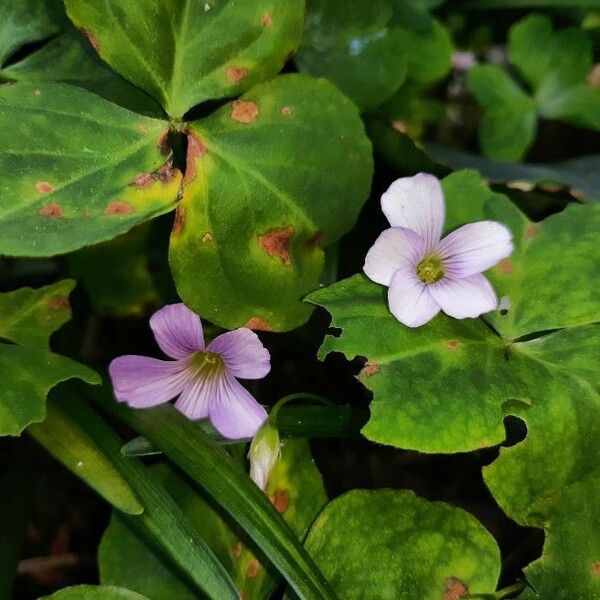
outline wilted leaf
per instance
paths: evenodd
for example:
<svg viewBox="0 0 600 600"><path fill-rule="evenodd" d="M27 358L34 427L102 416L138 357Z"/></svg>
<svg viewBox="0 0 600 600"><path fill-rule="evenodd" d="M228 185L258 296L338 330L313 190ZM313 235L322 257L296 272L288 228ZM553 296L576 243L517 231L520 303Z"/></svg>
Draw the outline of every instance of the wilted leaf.
<svg viewBox="0 0 600 600"><path fill-rule="evenodd" d="M287 75L255 88L240 99L225 106L207 119L191 124L188 135L188 163L182 199L178 207L171 240L170 263L178 293L192 309L224 327L232 328L244 325L260 329L282 330L298 326L308 318L311 310L300 302L302 296L317 286L324 262L323 246L333 243L352 227L369 189L372 167L370 147L356 109L328 82L315 80L302 75Z"/></svg>

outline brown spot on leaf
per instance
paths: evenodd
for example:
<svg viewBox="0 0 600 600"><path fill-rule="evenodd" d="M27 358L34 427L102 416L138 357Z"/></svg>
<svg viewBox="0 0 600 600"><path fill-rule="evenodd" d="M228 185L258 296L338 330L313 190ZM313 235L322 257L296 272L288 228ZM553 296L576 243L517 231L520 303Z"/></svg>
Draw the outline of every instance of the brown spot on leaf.
<svg viewBox="0 0 600 600"><path fill-rule="evenodd" d="M164 184L165 184L172 180L175 176L177 172L177 169L173 167L173 163L171 159L162 165L154 174L157 180Z"/></svg>
<svg viewBox="0 0 600 600"><path fill-rule="evenodd" d="M284 106L281 110L281 114L285 117L289 117L292 113L292 109L288 106Z"/></svg>
<svg viewBox="0 0 600 600"><path fill-rule="evenodd" d="M63 211L61 207L58 203L48 203L41 207L39 211L39 215L46 217L58 218L63 216Z"/></svg>
<svg viewBox="0 0 600 600"><path fill-rule="evenodd" d="M52 310L57 312L65 309L69 307L68 299L63 296L52 296L48 301L48 307Z"/></svg>
<svg viewBox="0 0 600 600"><path fill-rule="evenodd" d="M206 232L202 238L202 241L206 243L212 242L213 241L213 237L211 233L210 232Z"/></svg>
<svg viewBox="0 0 600 600"><path fill-rule="evenodd" d="M196 158L203 156L207 153L207 148L199 137L190 131L187 136L186 170L183 181L183 185L187 184L195 178L196 174Z"/></svg>
<svg viewBox="0 0 600 600"><path fill-rule="evenodd" d="M451 577L446 580L445 585L444 593L442 597L443 600L458 600L468 595L469 591L467 585L463 581L455 577Z"/></svg>
<svg viewBox="0 0 600 600"><path fill-rule="evenodd" d="M311 249L313 249L319 246L320 246L322 240L324 236L324 231L320 230L321 231L318 231L309 238L307 242L307 246Z"/></svg>
<svg viewBox="0 0 600 600"><path fill-rule="evenodd" d="M286 490L278 489L274 493L270 499L273 505L280 514L285 513L289 505L289 495Z"/></svg>
<svg viewBox="0 0 600 600"><path fill-rule="evenodd" d="M272 331L271 325L266 322L259 317L254 316L250 318L244 325L244 327L254 330L265 331Z"/></svg>
<svg viewBox="0 0 600 600"><path fill-rule="evenodd" d="M379 364L375 363L367 362L364 366L359 373L358 377L361 378L370 377L380 372L381 368Z"/></svg>
<svg viewBox="0 0 600 600"><path fill-rule="evenodd" d="M290 238L294 235L294 230L291 226L286 228L270 231L258 237L260 245L267 254L272 257L279 257L285 265L291 265L291 259L288 246Z"/></svg>
<svg viewBox="0 0 600 600"><path fill-rule="evenodd" d="M106 215L124 215L132 213L134 209L129 203L122 201L117 200L112 202L108 205L104 211Z"/></svg>
<svg viewBox="0 0 600 600"><path fill-rule="evenodd" d="M497 268L499 270L503 273L508 274L513 272L514 268L514 266L512 260L508 259L503 259L498 263Z"/></svg>
<svg viewBox="0 0 600 600"><path fill-rule="evenodd" d="M249 597L248 596L246 592L242 590L239 591L240 596L240 600L248 600Z"/></svg>
<svg viewBox="0 0 600 600"><path fill-rule="evenodd" d="M455 350L460 348L462 344L457 340L451 340L446 343L446 346L448 349Z"/></svg>
<svg viewBox="0 0 600 600"><path fill-rule="evenodd" d="M238 559L241 555L243 550L243 544L239 541L234 545L233 550L233 556Z"/></svg>
<svg viewBox="0 0 600 600"><path fill-rule="evenodd" d="M248 69L240 67L229 67L226 71L226 75L228 80L230 84L235 84L239 82L245 78L248 74Z"/></svg>
<svg viewBox="0 0 600 600"><path fill-rule="evenodd" d="M88 40L90 44L96 52L99 52L100 47L97 39L95 35L90 31L86 29L82 29L82 32Z"/></svg>
<svg viewBox="0 0 600 600"><path fill-rule="evenodd" d="M535 224L531 224L525 231L525 238L528 239L532 239L537 236L540 230L539 226Z"/></svg>
<svg viewBox="0 0 600 600"><path fill-rule="evenodd" d="M600 577L600 561L593 562L590 568L590 572L593 576L598 577Z"/></svg>
<svg viewBox="0 0 600 600"><path fill-rule="evenodd" d="M134 187L143 188L150 184L153 180L152 173L140 173L134 178L133 183Z"/></svg>
<svg viewBox="0 0 600 600"><path fill-rule="evenodd" d="M273 20L271 16L267 13L266 13L262 15L261 20L261 24L265 27L271 27L273 23Z"/></svg>
<svg viewBox="0 0 600 600"><path fill-rule="evenodd" d="M259 574L261 567L261 566L257 559L253 558L249 560L247 568L247 577L250 578L255 578Z"/></svg>
<svg viewBox="0 0 600 600"><path fill-rule="evenodd" d="M233 106L231 116L232 119L238 122L247 124L253 122L259 113L258 105L255 102L249 101L238 100L233 102Z"/></svg>
<svg viewBox="0 0 600 600"><path fill-rule="evenodd" d="M157 146L159 147L160 151L163 156L168 156L171 152L169 141L169 131L167 128L161 135L157 141Z"/></svg>
<svg viewBox="0 0 600 600"><path fill-rule="evenodd" d="M45 194L54 191L55 187L50 183L46 181L40 181L36 183L36 190L40 193Z"/></svg>
<svg viewBox="0 0 600 600"><path fill-rule="evenodd" d="M600 87L600 63L596 63L588 75L587 80L590 85L595 88Z"/></svg>
<svg viewBox="0 0 600 600"><path fill-rule="evenodd" d="M180 203L176 208L174 220L172 228L172 234L175 235L180 234L184 226L185 218L185 210Z"/></svg>
<svg viewBox="0 0 600 600"><path fill-rule="evenodd" d="M401 120L395 120L390 123L390 124L393 129L401 133L407 133L408 129L408 128L405 122Z"/></svg>

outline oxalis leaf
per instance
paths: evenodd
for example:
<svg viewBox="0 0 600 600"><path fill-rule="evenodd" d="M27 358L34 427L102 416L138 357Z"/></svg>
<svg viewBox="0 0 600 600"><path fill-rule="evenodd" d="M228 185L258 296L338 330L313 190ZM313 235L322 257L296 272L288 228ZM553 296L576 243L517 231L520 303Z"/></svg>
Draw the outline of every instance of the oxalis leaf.
<svg viewBox="0 0 600 600"><path fill-rule="evenodd" d="M138 115L108 102L93 94L65 84L35 84L20 83L0 88L0 127L4 132L0 156L0 219L2 223L0 254L19 256L45 256L66 252L113 237L128 230L137 223L171 210L175 206L181 179L179 171L173 168L165 143L168 126L166 122Z"/></svg>
<svg viewBox="0 0 600 600"><path fill-rule="evenodd" d="M476 519L464 511L439 502L429 502L408 491L382 490L371 491L353 490L336 499L326 506L310 530L305 546L330 580L339 597L345 600L396 600L401 599L438 600L456 600L474 594L494 593L500 572L500 553L494 539Z"/></svg>
<svg viewBox="0 0 600 600"><path fill-rule="evenodd" d="M172 466L162 462L153 471L182 509L190 521L210 546L231 575L242 597L248 600L260 600L268 598L278 582L278 574L265 559L255 555L253 542L245 537L237 527L218 513L195 488L183 479ZM123 585L150 596L155 600L193 600L197 597L184 579L141 537L127 527L116 512L100 544L99 559L101 579L104 583ZM312 462L307 442L303 440L289 440L283 445L281 458L271 474L266 492L272 503L299 536L304 533L326 501L325 490L319 473ZM246 444L238 444L233 451L241 460L245 460Z"/></svg>
<svg viewBox="0 0 600 600"><path fill-rule="evenodd" d="M342 352L350 359L360 355L368 360L359 378L374 394L369 421L363 430L365 436L377 442L429 452L458 452L498 444L504 440L503 416L510 413L509 398L531 402L530 382L523 375L521 352L526 346L514 338L541 330L590 323L598 320L598 305L593 300L595 291L587 284L600 267L597 245L591 245L591 235L599 212L596 207L573 206L537 225L535 231L505 197L491 193L474 172L455 173L442 182L447 202L447 226L452 227L462 223L481 219L485 214L510 226L515 234L516 251L509 262L502 263L490 274L500 295L506 295L510 305L507 315L496 312L486 316L505 338L497 335L481 320L453 320L442 315L417 330L404 327L388 312L386 289L359 275L308 295L309 301L326 307L332 315L332 325L342 330L340 337L327 337L320 351L321 358L331 351ZM584 278L580 285L573 280L565 284L566 273ZM558 266L551 270L551 265L567 265L576 260L579 271ZM556 229L562 230L564 245L557 246Z"/></svg>
<svg viewBox="0 0 600 600"><path fill-rule="evenodd" d="M528 432L526 439L516 446L501 449L499 458L484 471L485 481L500 505L510 517L520 523L544 528L547 536L542 557L526 569L526 576L541 599L600 598L600 540L595 533L600 517L600 377L597 370L600 359L600 325L590 325L561 331L519 345L519 360L515 368L527 387L529 405L515 405L510 411L525 421Z"/></svg>
<svg viewBox="0 0 600 600"><path fill-rule="evenodd" d="M45 413L45 402L48 391L59 383L72 378L78 378L90 383L100 383L100 378L94 371L72 360L51 352L48 347L48 337L71 317L68 296L75 285L73 281L66 280L56 284L35 290L27 288L0 295L0 379L3 383L0 399L0 435L19 435L28 424L43 420Z"/></svg>
<svg viewBox="0 0 600 600"><path fill-rule="evenodd" d="M234 96L275 75L298 44L302 29L304 0L260 0L211 0L203 1L173 0L139 0L124 5L120 0L65 0L69 16L77 26L85 30L100 56L121 75L148 92L161 103L171 117L180 118L191 108L202 101Z"/></svg>
<svg viewBox="0 0 600 600"><path fill-rule="evenodd" d="M355 107L328 82L299 75L286 75L254 88L239 100L225 106L205 120L191 124L188 133L187 173L184 180L183 197L177 208L170 249L170 264L179 294L192 309L224 327L232 328L244 325L258 329L282 330L301 325L308 317L311 309L300 301L301 296L317 286L324 262L323 246L336 241L351 228L368 193L372 169L371 149Z"/></svg>
<svg viewBox="0 0 600 600"><path fill-rule="evenodd" d="M549 17L533 14L523 19L511 27L509 34L508 53L510 62L518 69L522 77L532 90L533 94L526 93L501 67L490 65L475 66L468 73L468 83L483 110L483 114L479 135L483 151L490 157L501 160L513 160L521 158L532 144L536 134L538 117L560 120L596 130L600 130L600 89L587 79L592 70L592 42L587 32L576 28L570 28L555 32Z"/></svg>

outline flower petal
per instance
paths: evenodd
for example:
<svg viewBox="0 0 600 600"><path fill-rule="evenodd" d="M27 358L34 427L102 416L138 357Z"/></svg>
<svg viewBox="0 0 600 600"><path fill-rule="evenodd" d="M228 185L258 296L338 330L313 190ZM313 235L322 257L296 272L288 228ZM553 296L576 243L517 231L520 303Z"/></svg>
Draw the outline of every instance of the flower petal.
<svg viewBox="0 0 600 600"><path fill-rule="evenodd" d="M447 274L450 278L460 278L485 271L512 253L513 248L511 231L502 224L491 221L483 221L465 225L450 233L436 246L444 261L444 267Z"/></svg>
<svg viewBox="0 0 600 600"><path fill-rule="evenodd" d="M168 401L180 394L190 377L186 364L182 361L165 361L147 357L134 355L126 355L114 359L109 366L109 373L113 384L114 394L118 401L124 402L135 408L148 408Z"/></svg>
<svg viewBox="0 0 600 600"><path fill-rule="evenodd" d="M253 437L267 418L267 414L265 410L245 388L230 374L226 374L220 380L215 396L211 399L210 408L210 419L215 428L224 436L232 439L247 438Z"/></svg>
<svg viewBox="0 0 600 600"><path fill-rule="evenodd" d="M438 282L429 286L429 291L432 297L446 314L457 319L477 317L492 310L496 309L498 302L496 294L488 280L482 274L475 274L464 278L456 279L445 278Z"/></svg>
<svg viewBox="0 0 600 600"><path fill-rule="evenodd" d="M259 379L264 377L270 372L270 355L268 351L263 345L256 333L246 328L240 328L220 335L209 344L207 351L219 354L232 374L236 377L244 379Z"/></svg>
<svg viewBox="0 0 600 600"><path fill-rule="evenodd" d="M401 227L393 227L382 232L366 255L363 270L370 279L377 283L389 286L395 272L401 267L406 266L415 267L425 254L425 245L421 237L412 230Z"/></svg>
<svg viewBox="0 0 600 600"><path fill-rule="evenodd" d="M420 173L412 177L401 178L392 183L381 199L382 209L390 224L394 227L403 227L415 231L425 242L426 250L430 250L441 239L445 216L444 196L439 180L432 175L425 173Z"/></svg>
<svg viewBox="0 0 600 600"><path fill-rule="evenodd" d="M428 287L418 278L413 268L401 268L395 274L392 279L388 293L389 311L402 323L410 327L418 327L428 322L439 312L440 308L428 293Z"/></svg>
<svg viewBox="0 0 600 600"><path fill-rule="evenodd" d="M215 397L217 389L220 384L220 376L216 375L210 376L196 372L193 377L188 381L175 404L175 407L182 413L191 420L197 420L209 417L209 409L211 400Z"/></svg>
<svg viewBox="0 0 600 600"><path fill-rule="evenodd" d="M184 358L197 351L205 349L202 325L200 318L182 303L167 305L153 314L150 320L150 324L156 340L163 352L169 356L176 359Z"/></svg>

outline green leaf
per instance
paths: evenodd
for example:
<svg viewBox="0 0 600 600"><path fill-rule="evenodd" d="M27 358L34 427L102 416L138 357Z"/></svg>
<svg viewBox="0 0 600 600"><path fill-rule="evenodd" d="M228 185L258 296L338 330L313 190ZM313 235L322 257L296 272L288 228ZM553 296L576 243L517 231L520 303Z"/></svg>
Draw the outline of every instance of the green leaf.
<svg viewBox="0 0 600 600"><path fill-rule="evenodd" d="M591 284L600 275L600 247L597 234L600 223L600 205L585 206L570 204L563 212L549 217L539 223L530 223L520 231L512 229L517 242L517 248L512 257L502 262L490 272L490 277L499 296L507 296L510 306L506 315L495 312L486 317L501 334L509 338L515 338L539 331L587 324L600 320L600 308L595 287Z"/></svg>
<svg viewBox="0 0 600 600"><path fill-rule="evenodd" d="M126 589L112 586L77 585L65 588L49 596L45 596L39 600L149 600L149 598Z"/></svg>
<svg viewBox="0 0 600 600"><path fill-rule="evenodd" d="M471 68L467 75L469 86L483 110L479 131L479 138L483 153L496 160L514 160L523 157L535 139L537 128L536 106L534 101L517 86L507 74L498 67L490 65L482 65Z"/></svg>
<svg viewBox="0 0 600 600"><path fill-rule="evenodd" d="M25 256L45 256L62 253L117 236L136 224L172 209L175 205L180 182L180 173L171 167L170 158L160 153L167 130L167 122L141 116L112 104L89 92L63 84L22 84L0 88L0 127L5 133L0 153L0 217L3 233L0 239L0 254Z"/></svg>
<svg viewBox="0 0 600 600"><path fill-rule="evenodd" d="M578 198L591 203L600 201L600 154L584 156L566 161L546 164L536 163L511 163L494 161L485 157L462 151L456 148L443 146L436 144L427 144L428 154L437 161L447 165L455 170L472 168L480 172L485 179L492 183L506 183L509 187L523 183L532 185L540 184L543 189L545 183L554 186L561 184L569 188L572 194Z"/></svg>
<svg viewBox="0 0 600 600"><path fill-rule="evenodd" d="M330 79L362 109L373 108L386 100L398 89L405 79L407 62L404 47L406 40L402 33L390 23L393 13L390 3L385 0L377 0L366 3L359 0L307 0L308 15L303 40L295 60L301 71Z"/></svg>
<svg viewBox="0 0 600 600"><path fill-rule="evenodd" d="M394 19L397 24L414 31L421 31L425 32L430 31L433 23L433 19L430 12L446 1L444 0L403 0L393 3L394 13Z"/></svg>
<svg viewBox="0 0 600 600"><path fill-rule="evenodd" d="M474 517L464 511L439 502L429 502L408 491L382 490L371 491L355 490L343 495L327 505L312 527L305 545L330 580L339 597L348 600L396 600L400 598L417 598L421 600L457 599L468 594L494 593L500 572L500 553L494 539Z"/></svg>
<svg viewBox="0 0 600 600"><path fill-rule="evenodd" d="M78 410L79 404L72 401L70 392L53 401L48 403L46 417L43 422L30 425L26 431L52 455L115 507L128 514L141 514L144 509L131 487L120 472L124 468L120 465L125 460L111 438L111 432L107 433L107 427L98 419L90 416L88 411Z"/></svg>
<svg viewBox="0 0 600 600"><path fill-rule="evenodd" d="M408 29L400 29L401 39L407 56L408 66L408 77L412 80L421 84L431 84L443 78L450 72L452 55L454 48L450 35L444 26L438 21L432 20L428 31L412 31Z"/></svg>
<svg viewBox="0 0 600 600"><path fill-rule="evenodd" d="M134 111L154 116L160 116L162 111L159 105L149 96L113 72L95 55L88 41L71 27L67 27L65 32L53 38L37 50L18 61L0 70L0 78L23 82L45 82L58 81L70 83L97 93L106 99Z"/></svg>
<svg viewBox="0 0 600 600"><path fill-rule="evenodd" d="M326 337L320 352L321 357L332 351L342 352L349 359L359 356L366 358L368 364L358 377L374 394L369 421L362 431L365 436L377 442L428 452L449 452L466 451L499 443L504 439L503 415L511 413L507 400L516 399L529 403L528 384L518 368L518 350L523 346L514 339L547 329L585 324L600 320L594 288L587 283L596 279L600 263L597 246L593 240L600 212L597 208L572 205L565 212L551 217L539 224L530 224L504 196L490 192L474 172L460 172L448 177L442 183L447 203L447 228L486 218L503 222L513 230L516 249L512 257L488 273L499 295L508 297L510 305L507 315L497 311L485 316L503 336L496 335L482 320L454 320L441 315L419 329L404 328L390 313L387 306L386 289L358 275L308 295L308 301L325 307L332 314L333 326L342 330L341 337ZM582 275L582 284L572 279Z"/></svg>
<svg viewBox="0 0 600 600"><path fill-rule="evenodd" d="M4 383L0 398L0 435L19 435L28 424L43 420L45 413L45 401L49 390L59 383L72 378L78 378L91 383L99 383L100 379L94 371L72 360L53 353L48 349L48 337L70 318L68 296L74 285L73 281L65 281L35 290L27 288L0 295L0 378ZM10 343L3 342L2 338Z"/></svg>
<svg viewBox="0 0 600 600"><path fill-rule="evenodd" d="M302 296L317 286L324 262L323 246L333 243L352 227L369 189L372 170L371 150L356 108L329 83L300 75L287 75L255 88L239 100L225 106L207 119L191 125L188 134L188 169L171 239L170 262L175 283L180 296L192 309L224 327L233 328L246 324L256 328L282 330L300 326L309 317L310 309L299 301Z"/></svg>
<svg viewBox="0 0 600 600"><path fill-rule="evenodd" d="M302 29L303 13L303 0L289 0L283 3L276 0L267 0L263 2L224 0L193 1L179 0L142 0L124 5L118 0L65 0L68 14L77 27L86 30L101 57L121 75L149 93L162 104L171 117L180 118L191 108L202 101L237 95L259 82L273 77L282 67L287 57L297 46Z"/></svg>
<svg viewBox="0 0 600 600"><path fill-rule="evenodd" d="M600 357L600 330L597 324L557 332L519 345L517 368L526 384L531 406L514 406L512 412L525 421L528 433L524 441L515 446L501 449L500 458L484 470L485 481L503 510L517 522L546 529L546 539L542 557L526 569L527 578L541 598L596 598L600 593L600 542L594 534L600 516L600 506L597 501L600 493L600 471L598 467L600 455L600 381L597 368Z"/></svg>
<svg viewBox="0 0 600 600"><path fill-rule="evenodd" d="M43 40L61 32L65 19L61 0L4 0L0 8L0 72L7 61L23 45Z"/></svg>
<svg viewBox="0 0 600 600"><path fill-rule="evenodd" d="M524 8L547 7L551 7L572 9L577 7L584 8L600 8L600 0L469 0L463 5L468 8L487 10L491 8L505 9Z"/></svg>
<svg viewBox="0 0 600 600"><path fill-rule="evenodd" d="M223 519L208 502L173 469L163 463L158 466L157 475L197 530L209 544L233 578L237 587L248 600L267 599L275 587L277 572L262 558L262 565L253 552L254 544L244 536L228 521ZM102 582L126 586L151 596L155 600L192 600L196 597L178 573L165 563L164 559L137 536L115 515L101 542L98 556ZM283 445L281 458L272 472L266 493L299 537L304 533L326 501L326 497L320 475L311 460L306 441L290 440Z"/></svg>
<svg viewBox="0 0 600 600"><path fill-rule="evenodd" d="M166 561L180 572L196 595L203 591L208 598L216 600L234 600L237 596L233 583L222 565L170 495L164 489L150 471L135 459L120 456L122 441L115 433L79 395L75 394L67 399L61 399L57 405L62 421L68 420L72 435L77 437L79 448L87 452L91 450L96 454L95 458L82 457L84 461L98 459L98 451L109 459L144 510L139 514L118 513L123 522L165 556ZM46 432L46 440L52 443L47 447L56 457L114 504L117 491L108 489L108 480L100 482L101 473L94 472L91 464L78 466L72 450L57 446L57 439L50 439Z"/></svg>
<svg viewBox="0 0 600 600"><path fill-rule="evenodd" d="M285 522L261 490L250 480L248 476L231 458L223 448L215 443L192 422L187 419L169 404L142 411L131 410L113 401L96 398L103 408L128 424L161 450L191 478L238 523L285 578L301 599L327 600L336 598L321 574Z"/></svg>

